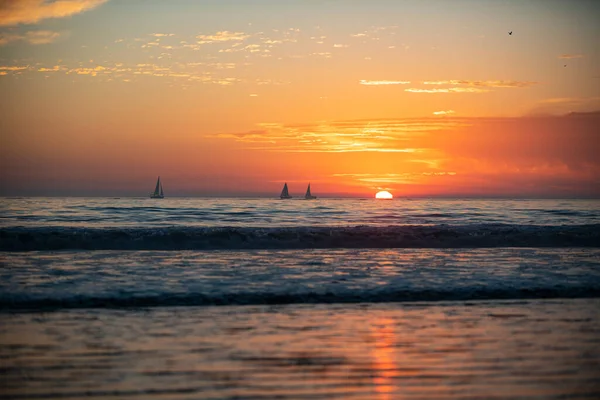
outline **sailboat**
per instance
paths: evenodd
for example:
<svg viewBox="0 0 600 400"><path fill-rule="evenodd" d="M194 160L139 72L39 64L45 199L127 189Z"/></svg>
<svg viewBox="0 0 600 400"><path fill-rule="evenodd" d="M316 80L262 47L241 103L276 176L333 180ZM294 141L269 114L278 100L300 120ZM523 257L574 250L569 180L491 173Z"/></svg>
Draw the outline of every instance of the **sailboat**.
<svg viewBox="0 0 600 400"><path fill-rule="evenodd" d="M308 187L305 195L305 199L308 200L316 199L317 197L312 195L310 189L310 184L309 182Z"/></svg>
<svg viewBox="0 0 600 400"><path fill-rule="evenodd" d="M160 180L160 175L158 178L154 192L151 194L150 198L154 198L153 199L157 198L161 199L164 198L164 195L161 181Z"/></svg>
<svg viewBox="0 0 600 400"><path fill-rule="evenodd" d="M287 188L287 183L285 183L282 191L280 195L280 199L290 199L293 197L289 195L288 186Z"/></svg>

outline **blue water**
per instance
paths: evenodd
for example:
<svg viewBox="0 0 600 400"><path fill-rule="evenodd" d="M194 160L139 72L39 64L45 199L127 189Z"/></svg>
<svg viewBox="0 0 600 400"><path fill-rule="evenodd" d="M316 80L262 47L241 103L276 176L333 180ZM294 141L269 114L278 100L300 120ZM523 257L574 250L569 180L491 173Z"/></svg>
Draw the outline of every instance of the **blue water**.
<svg viewBox="0 0 600 400"><path fill-rule="evenodd" d="M477 398L599 398L597 367L600 363L600 200L527 200L319 199L315 201L258 199L6 198L0 200L0 373L4 385L0 399L73 398L307 399Z"/></svg>
<svg viewBox="0 0 600 400"><path fill-rule="evenodd" d="M319 199L315 201L256 199L205 199L15 198L1 200L0 247L1 276L0 305L2 309L79 307L289 303L377 302L422 300L581 297L596 296L600 291L598 272L600 244L600 202L589 200L432 200ZM350 273L338 276L346 268Z"/></svg>
<svg viewBox="0 0 600 400"><path fill-rule="evenodd" d="M45 226L60 227L117 228L168 227L288 227L343 226L436 225L499 224L522 225L569 225L600 224L600 200L491 200L397 199L390 201L367 199L320 199L313 201L294 199L285 201L270 199L226 199L174 198L160 199L138 198L5 198L0 200L0 227L38 227Z"/></svg>

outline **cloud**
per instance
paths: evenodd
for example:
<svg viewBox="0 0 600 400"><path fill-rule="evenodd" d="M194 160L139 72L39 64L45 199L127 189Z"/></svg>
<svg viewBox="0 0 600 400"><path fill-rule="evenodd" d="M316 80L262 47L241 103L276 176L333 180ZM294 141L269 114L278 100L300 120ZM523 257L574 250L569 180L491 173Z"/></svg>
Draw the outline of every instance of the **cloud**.
<svg viewBox="0 0 600 400"><path fill-rule="evenodd" d="M0 33L0 46L2 46L14 42L23 41L35 45L52 43L62 36L61 33L52 31L44 30L40 30L38 31L28 31L23 34L9 33Z"/></svg>
<svg viewBox="0 0 600 400"><path fill-rule="evenodd" d="M221 43L231 41L243 41L250 37L248 34L241 32L219 31L212 35L200 35L196 36L198 44L202 44Z"/></svg>
<svg viewBox="0 0 600 400"><path fill-rule="evenodd" d="M183 62L161 61L141 63L106 62L95 64L91 59L89 63L75 62L63 62L59 65L39 63L32 65L0 65L0 75L7 76L42 73L46 76L52 75L58 77L66 75L80 76L84 79L92 79L106 81L120 81L127 82L148 79L160 80L170 85L179 85L183 87L190 87L190 85L205 84L225 86L230 86L242 83L253 86L259 86L272 85L277 86L290 84L289 81L266 79L255 79L243 78L236 74L238 67L246 65L246 63L222 62Z"/></svg>
<svg viewBox="0 0 600 400"><path fill-rule="evenodd" d="M563 54L557 57L560 59L573 59L582 58L585 56L581 54Z"/></svg>
<svg viewBox="0 0 600 400"><path fill-rule="evenodd" d="M10 71L12 72L17 71L17 72L26 70L30 67L28 66L0 66L0 71Z"/></svg>
<svg viewBox="0 0 600 400"><path fill-rule="evenodd" d="M215 135L221 138L228 138L251 145L253 149L281 152L343 153L352 152L372 152L413 154L421 151L418 147L407 145L407 141L428 132L447 130L461 126L460 122L436 119L437 120L399 120L337 121L308 124L290 124L268 123L259 124L258 129L245 132Z"/></svg>
<svg viewBox="0 0 600 400"><path fill-rule="evenodd" d="M544 99L536 103L532 108L530 112L531 115L558 115L577 111L582 112L589 112L600 109L600 97L563 97L561 98L550 98Z"/></svg>
<svg viewBox="0 0 600 400"><path fill-rule="evenodd" d="M445 88L434 88L430 89L424 88L411 88L405 89L405 91L415 93L483 93L491 91L487 88L523 88L535 85L538 82L526 81L480 81L458 80L442 80L440 81L424 81L423 85L439 86L452 85L455 87ZM410 81L401 81L383 80L379 81L361 80L359 83L363 85L401 85L410 84ZM468 86L466 87L459 87L461 86Z"/></svg>
<svg viewBox="0 0 600 400"><path fill-rule="evenodd" d="M361 80L358 82L362 85L404 85L412 83L409 81L401 81L381 80Z"/></svg>
<svg viewBox="0 0 600 400"><path fill-rule="evenodd" d="M12 26L20 24L34 24L46 19L67 17L87 11L99 6L109 0L59 0L50 2L45 0L4 0L0 2L0 26Z"/></svg>
<svg viewBox="0 0 600 400"><path fill-rule="evenodd" d="M440 81L426 81L422 83L425 85L462 85L480 87L503 88L518 88L529 87L538 84L538 82L528 81L480 81L458 80L444 80Z"/></svg>
<svg viewBox="0 0 600 400"><path fill-rule="evenodd" d="M332 56L333 55L329 52L316 52L314 53L310 53L311 56L315 56L327 58L331 58Z"/></svg>
<svg viewBox="0 0 600 400"><path fill-rule="evenodd" d="M348 177L360 182L373 183L402 184L413 183L420 180L424 177L441 176L452 176L456 175L456 172L450 171L441 171L437 172L415 172L393 173L376 174L370 173L340 173L331 175L334 177Z"/></svg>
<svg viewBox="0 0 600 400"><path fill-rule="evenodd" d="M172 33L152 33L154 34L150 34L150 36L157 37L171 37L176 35Z"/></svg>
<svg viewBox="0 0 600 400"><path fill-rule="evenodd" d="M435 115L450 115L455 113L455 111L451 110L448 110L444 111L436 111L432 113Z"/></svg>
<svg viewBox="0 0 600 400"><path fill-rule="evenodd" d="M269 123L261 124L251 131L217 135L220 139L240 141L251 150L291 153L313 153L316 160L321 159L319 153L327 153L327 160L339 160L333 172L336 184L363 187L390 186L405 193L428 195L432 194L528 196L533 195L600 196L600 161L597 156L600 152L600 112L551 116L507 118L470 118L449 116L406 119L353 120L292 124ZM362 171L349 169L350 159L363 166ZM364 153L360 158L350 158L356 152Z"/></svg>
<svg viewBox="0 0 600 400"><path fill-rule="evenodd" d="M516 195L541 195L600 196L600 161L597 156L600 152L600 111L588 113L574 113L561 116L506 118L458 118L454 117L393 120L374 122L379 135L395 136L396 140L380 140L380 145L387 148L412 149L416 151L387 158L382 153L376 157L396 166L381 169L376 166L362 171L337 171L341 181L346 176L359 185L391 185L404 192L421 193L436 193ZM411 122L415 125L431 125L439 130L426 130L404 134L395 130ZM331 124L325 131L333 132L340 131L341 126L354 127L375 125L365 121L345 121L341 124ZM309 131L308 127L304 127L299 131ZM395 127L385 132L384 127ZM351 175L347 172L361 172Z"/></svg>
<svg viewBox="0 0 600 400"><path fill-rule="evenodd" d="M476 88L470 88L453 87L449 88L437 88L431 89L409 88L405 89L406 92L419 93L483 93L488 92L491 90Z"/></svg>

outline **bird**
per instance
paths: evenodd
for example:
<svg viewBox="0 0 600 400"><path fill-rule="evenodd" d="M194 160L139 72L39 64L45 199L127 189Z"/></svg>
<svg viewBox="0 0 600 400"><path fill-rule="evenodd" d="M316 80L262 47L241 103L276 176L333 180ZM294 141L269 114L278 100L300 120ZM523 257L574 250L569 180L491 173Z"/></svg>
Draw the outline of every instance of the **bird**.
<svg viewBox="0 0 600 400"><path fill-rule="evenodd" d="M512 35L513 32L511 31L507 33L510 35Z"/></svg>

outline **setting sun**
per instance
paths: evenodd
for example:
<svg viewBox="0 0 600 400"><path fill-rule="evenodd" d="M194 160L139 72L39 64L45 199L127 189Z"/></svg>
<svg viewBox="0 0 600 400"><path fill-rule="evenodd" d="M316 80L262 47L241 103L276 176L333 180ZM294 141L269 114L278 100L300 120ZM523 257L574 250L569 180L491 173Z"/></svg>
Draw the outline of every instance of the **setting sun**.
<svg viewBox="0 0 600 400"><path fill-rule="evenodd" d="M376 199L393 199L393 195L390 192L386 191L380 191L375 195Z"/></svg>

